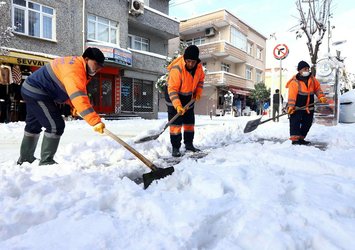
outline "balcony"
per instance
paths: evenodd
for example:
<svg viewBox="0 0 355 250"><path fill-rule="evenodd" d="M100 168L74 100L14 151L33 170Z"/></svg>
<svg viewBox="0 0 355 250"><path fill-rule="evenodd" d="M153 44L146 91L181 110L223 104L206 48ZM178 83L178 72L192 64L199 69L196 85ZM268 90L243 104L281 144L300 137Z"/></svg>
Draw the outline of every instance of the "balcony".
<svg viewBox="0 0 355 250"><path fill-rule="evenodd" d="M132 53L133 61L133 68L141 70L145 72L149 72L162 75L166 72L165 70L166 56L160 55L155 53L130 49Z"/></svg>
<svg viewBox="0 0 355 250"><path fill-rule="evenodd" d="M254 89L254 85L252 80L248 80L240 76L230 73L222 71L218 71L220 72L211 72L206 74L205 79L205 84L208 85L219 87L229 87L239 89L243 89L249 91Z"/></svg>
<svg viewBox="0 0 355 250"><path fill-rule="evenodd" d="M144 10L144 14L134 17L130 15L128 21L131 28L142 31L143 34L150 33L160 37L164 39L169 39L174 38L179 36L179 21L175 20L167 15L154 9L145 6Z"/></svg>
<svg viewBox="0 0 355 250"><path fill-rule="evenodd" d="M200 59L215 58L227 60L234 63L245 63L247 60L247 53L233 46L229 43L223 40L219 41L199 45L200 53Z"/></svg>
<svg viewBox="0 0 355 250"><path fill-rule="evenodd" d="M180 27L180 36L184 36L196 33L203 31L207 28L209 28L213 27L218 29L219 28L229 25L228 17L227 13L223 10L220 10L213 13L211 13L186 20L181 20Z"/></svg>

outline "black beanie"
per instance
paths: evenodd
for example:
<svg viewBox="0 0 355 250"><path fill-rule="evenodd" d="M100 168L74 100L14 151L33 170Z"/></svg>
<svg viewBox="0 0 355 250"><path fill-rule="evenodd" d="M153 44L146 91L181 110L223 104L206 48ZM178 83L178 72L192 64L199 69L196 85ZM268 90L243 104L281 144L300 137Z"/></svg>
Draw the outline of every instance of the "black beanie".
<svg viewBox="0 0 355 250"><path fill-rule="evenodd" d="M301 61L298 63L297 70L300 71L302 69L307 67L310 68L310 66L307 62L303 61Z"/></svg>
<svg viewBox="0 0 355 250"><path fill-rule="evenodd" d="M98 48L90 47L88 47L84 52L82 56L82 57L92 59L90 60L95 60L99 65L103 67L104 65L105 56L103 54Z"/></svg>
<svg viewBox="0 0 355 250"><path fill-rule="evenodd" d="M199 60L199 50L197 46L195 45L192 45L188 46L185 50L184 55L184 59L197 60L195 61Z"/></svg>

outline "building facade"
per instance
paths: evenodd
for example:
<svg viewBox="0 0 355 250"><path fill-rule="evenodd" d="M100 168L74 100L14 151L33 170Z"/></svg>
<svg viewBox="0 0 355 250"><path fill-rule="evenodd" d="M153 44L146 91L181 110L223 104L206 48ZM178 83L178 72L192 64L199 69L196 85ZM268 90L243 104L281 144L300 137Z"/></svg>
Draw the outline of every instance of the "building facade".
<svg viewBox="0 0 355 250"><path fill-rule="evenodd" d="M203 97L196 107L196 113L201 114L221 114L234 110L236 115L240 115L246 107L253 105L248 97L254 88L255 83L264 82L266 39L263 35L226 10L219 10L213 12L185 20L180 22L180 40L188 44L194 44L198 46L200 50L200 56L203 65L207 71L205 80ZM179 43L178 39L173 39L170 53L172 53L174 48L176 49Z"/></svg>
<svg viewBox="0 0 355 250"><path fill-rule="evenodd" d="M106 57L105 66L92 80L88 86L88 94L96 111L103 116L112 117L127 114L132 114L147 118L157 118L157 109L158 95L154 85L159 76L165 73L164 66L168 52L168 40L178 36L179 22L169 17L169 0L107 0L103 1L95 0L65 0L61 1L43 0L6 0L4 5L0 6L0 27L12 27L14 36L5 44L0 44L5 52L0 55L0 64L9 68L9 77L13 68L19 66L23 80L29 74L58 56L81 55L87 47L96 47L101 49ZM8 81L1 83L1 98L9 107L13 101L10 97L14 84L21 85L10 77ZM7 113L7 121L10 117ZM4 111L2 116L4 120Z"/></svg>

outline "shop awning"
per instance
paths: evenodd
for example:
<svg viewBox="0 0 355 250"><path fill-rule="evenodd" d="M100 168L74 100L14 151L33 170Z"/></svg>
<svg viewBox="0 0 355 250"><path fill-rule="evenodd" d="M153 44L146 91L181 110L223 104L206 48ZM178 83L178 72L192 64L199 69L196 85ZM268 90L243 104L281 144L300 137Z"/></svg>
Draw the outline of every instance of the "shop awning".
<svg viewBox="0 0 355 250"><path fill-rule="evenodd" d="M11 51L5 55L0 55L0 63L6 63L22 65L33 66L41 67L47 63L51 62L54 58L55 57L52 58L28 53L13 51Z"/></svg>
<svg viewBox="0 0 355 250"><path fill-rule="evenodd" d="M239 89L233 87L229 87L229 89L232 93L242 95L247 96L251 94L251 92L247 90Z"/></svg>

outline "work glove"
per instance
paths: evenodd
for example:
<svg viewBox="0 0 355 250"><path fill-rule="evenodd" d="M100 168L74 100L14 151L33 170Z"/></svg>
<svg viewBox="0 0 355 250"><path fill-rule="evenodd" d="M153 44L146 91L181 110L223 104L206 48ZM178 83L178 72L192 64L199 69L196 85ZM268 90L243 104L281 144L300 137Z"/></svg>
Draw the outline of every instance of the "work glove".
<svg viewBox="0 0 355 250"><path fill-rule="evenodd" d="M198 101L201 99L201 94L195 94L194 97L195 100Z"/></svg>
<svg viewBox="0 0 355 250"><path fill-rule="evenodd" d="M287 113L290 115L294 114L295 112L295 107L288 107Z"/></svg>
<svg viewBox="0 0 355 250"><path fill-rule="evenodd" d="M319 101L324 104L327 103L327 98L325 97L321 97L320 96Z"/></svg>
<svg viewBox="0 0 355 250"><path fill-rule="evenodd" d="M104 133L105 124L101 122L93 126L94 131L99 133L102 134Z"/></svg>
<svg viewBox="0 0 355 250"><path fill-rule="evenodd" d="M184 115L185 111L186 112L185 108L180 105L178 106L177 106L176 110L177 112L180 116Z"/></svg>
<svg viewBox="0 0 355 250"><path fill-rule="evenodd" d="M78 115L78 114L77 110L73 107L71 110L71 113L72 117L77 117Z"/></svg>

